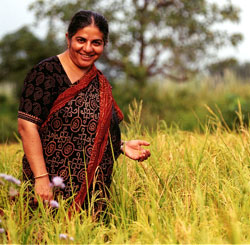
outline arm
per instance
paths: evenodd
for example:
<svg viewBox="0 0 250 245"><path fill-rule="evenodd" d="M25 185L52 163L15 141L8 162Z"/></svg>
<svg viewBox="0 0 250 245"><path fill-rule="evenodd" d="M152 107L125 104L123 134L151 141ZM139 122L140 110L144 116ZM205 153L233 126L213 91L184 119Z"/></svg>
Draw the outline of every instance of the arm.
<svg viewBox="0 0 250 245"><path fill-rule="evenodd" d="M133 160L143 161L147 159L151 154L149 150L143 148L142 146L149 146L150 144L149 142L141 140L129 140L131 141L126 141L122 142L121 151L128 157Z"/></svg>
<svg viewBox="0 0 250 245"><path fill-rule="evenodd" d="M44 159L41 141L38 131L38 125L23 119L18 118L18 131L21 137L23 145L23 148L30 166L35 178L35 191L42 199L46 200L50 200L54 197L51 189L48 175L46 175L36 179L36 177L47 173L46 167Z"/></svg>

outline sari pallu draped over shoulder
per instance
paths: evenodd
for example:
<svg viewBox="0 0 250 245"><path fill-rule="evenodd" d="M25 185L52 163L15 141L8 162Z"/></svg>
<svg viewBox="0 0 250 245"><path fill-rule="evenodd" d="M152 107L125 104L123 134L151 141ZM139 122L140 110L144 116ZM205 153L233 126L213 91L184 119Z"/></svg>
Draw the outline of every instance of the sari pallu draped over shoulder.
<svg viewBox="0 0 250 245"><path fill-rule="evenodd" d="M104 152L107 142L109 133L109 129L112 115L112 109L113 105L117 114L119 121L122 121L123 115L120 109L116 103L112 95L112 91L111 86L105 76L93 65L90 71L81 78L78 84L69 88L58 96L51 109L48 117L46 121L42 124L41 128L45 127L55 112L59 110L69 101L73 98L82 90L87 87L90 82L97 76L98 76L100 87L100 111L96 134L90 158L87 169L87 184L85 180L81 185L80 189L74 200L74 204L77 211L83 205L87 192L94 178L95 172L103 157Z"/></svg>

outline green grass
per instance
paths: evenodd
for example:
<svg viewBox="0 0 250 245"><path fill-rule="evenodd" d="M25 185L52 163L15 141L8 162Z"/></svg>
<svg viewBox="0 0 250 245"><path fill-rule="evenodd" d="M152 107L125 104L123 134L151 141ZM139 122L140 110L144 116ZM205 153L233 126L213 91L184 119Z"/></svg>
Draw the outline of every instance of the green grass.
<svg viewBox="0 0 250 245"><path fill-rule="evenodd" d="M142 138L151 142L150 148L152 155L148 160L142 163L130 160L122 155L115 164L111 189L111 199L109 203L106 216L102 215L99 221L93 221L91 215L87 215L86 212L75 213L70 220L67 215L67 207L62 201L57 214L53 214L51 210L40 205L39 209L31 216L22 196L23 184L19 188L20 196L12 201L8 195L8 189L10 184L0 185L0 207L3 211L1 227L6 230L6 234L0 234L0 243L23 244L46 243L50 244L67 243L92 244L109 243L113 244L158 243L204 243L208 244L215 243L250 243L250 214L249 210L250 202L250 131L242 123L236 130L230 130L216 117L210 118L210 122L203 126L205 133L181 131L177 128L169 127L163 122L159 122L156 130L151 132L141 127L139 118L141 109L140 105L135 104L133 110L130 111L130 123L125 126L123 139ZM21 178L21 166L22 148L20 144L0 145L0 172ZM74 241L60 239L58 234L65 233L73 237Z"/></svg>

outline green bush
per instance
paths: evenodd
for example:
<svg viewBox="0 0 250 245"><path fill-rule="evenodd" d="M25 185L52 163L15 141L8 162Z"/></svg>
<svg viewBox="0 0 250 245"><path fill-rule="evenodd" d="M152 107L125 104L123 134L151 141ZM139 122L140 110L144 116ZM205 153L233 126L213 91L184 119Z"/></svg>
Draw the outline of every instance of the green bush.
<svg viewBox="0 0 250 245"><path fill-rule="evenodd" d="M118 104L121 108L125 116L125 121L128 121L129 106L135 100L138 102L143 100L141 122L142 126L154 129L158 121L163 120L169 126L174 125L182 130L186 130L191 131L198 130L202 131L208 120L221 120L226 127L233 130L240 122L237 114L240 104L242 119L244 124L249 126L250 96L250 84L237 79L231 74L227 74L224 79L206 78L198 78L195 80L180 84L166 81L161 83L154 82L149 84L144 88L140 88L133 83L129 82L119 82L113 84L113 94ZM17 114L18 102L9 97L0 94L0 142L10 142L16 140L15 135L17 131Z"/></svg>
<svg viewBox="0 0 250 245"><path fill-rule="evenodd" d="M14 142L18 139L16 139L17 129L17 116L18 104L16 100L6 95L0 94L0 143L7 143Z"/></svg>
<svg viewBox="0 0 250 245"><path fill-rule="evenodd" d="M193 131L199 129L200 131L209 119L210 121L212 115L207 108L209 108L231 129L235 128L239 122L237 113L240 105L244 125L249 125L250 97L250 84L241 82L230 75L225 77L224 80L216 81L212 78L202 78L182 84L176 84L169 82L165 82L165 84L156 83L150 84L146 87L140 90L132 84L123 84L121 83L114 86L113 92L118 104L122 109L125 115L125 120L127 120L128 107L132 102L134 100L143 101L143 106L141 119L141 123L145 126L150 128L154 128L158 120L164 120L169 126L174 124L183 130Z"/></svg>

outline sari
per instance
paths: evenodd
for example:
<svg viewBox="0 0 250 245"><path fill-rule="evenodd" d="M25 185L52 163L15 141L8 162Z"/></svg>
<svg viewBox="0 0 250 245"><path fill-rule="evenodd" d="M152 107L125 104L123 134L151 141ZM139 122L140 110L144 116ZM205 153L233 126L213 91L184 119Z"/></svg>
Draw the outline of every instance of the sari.
<svg viewBox="0 0 250 245"><path fill-rule="evenodd" d="M66 89L57 97L52 106L46 119L41 125L39 132L41 139L46 166L50 179L56 176L62 177L66 186L64 190L55 189L55 196L61 195L65 199L75 194L74 200L74 204L77 210L83 206L87 193L92 187L95 174L98 172L97 180L103 182L105 188L110 186L113 165L113 161L120 155L120 133L118 124L123 118L122 112L117 105L112 95L111 86L103 74L93 65L90 71L80 79L77 84ZM29 169L26 157L24 157L24 175L27 180L33 180L32 174Z"/></svg>

